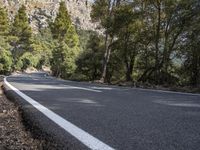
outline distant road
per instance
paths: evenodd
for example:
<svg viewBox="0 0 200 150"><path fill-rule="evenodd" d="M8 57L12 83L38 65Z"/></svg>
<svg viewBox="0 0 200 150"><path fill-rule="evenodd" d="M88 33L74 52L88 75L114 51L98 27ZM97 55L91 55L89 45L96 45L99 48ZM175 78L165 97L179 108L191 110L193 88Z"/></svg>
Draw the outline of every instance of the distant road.
<svg viewBox="0 0 200 150"><path fill-rule="evenodd" d="M196 150L200 149L200 95L196 94L189 94L170 92L147 90L128 88L124 88L112 86L102 86L93 84L60 80L50 77L45 77L43 73L35 73L35 74L12 76L6 79L8 85L12 86L12 89L23 97L36 108L43 113L45 117L50 117L49 123L57 124L50 130L56 130L61 127L62 132L54 132L60 136L65 136L68 140L68 134L73 138L85 146L85 149L102 149L133 150ZM52 128L50 125L45 128Z"/></svg>

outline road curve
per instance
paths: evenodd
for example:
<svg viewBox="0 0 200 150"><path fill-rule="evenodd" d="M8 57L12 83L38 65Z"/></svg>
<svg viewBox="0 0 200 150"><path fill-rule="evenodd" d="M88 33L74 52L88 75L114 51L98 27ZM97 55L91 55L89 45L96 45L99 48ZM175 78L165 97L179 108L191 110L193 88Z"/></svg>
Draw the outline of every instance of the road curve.
<svg viewBox="0 0 200 150"><path fill-rule="evenodd" d="M102 86L93 84L60 80L51 77L47 77L42 73L37 73L33 74L26 74L14 76L11 76L6 79L9 84L54 114L63 119L65 126L67 122L87 134L91 138L78 138L82 132L74 133L70 133L73 129L66 130L58 124L57 125L50 119L40 121L51 131L58 135L63 137L70 141L69 137L75 139L71 140L76 143L82 143L74 149L107 149L130 150L175 150L179 149L184 150L195 150L200 149L200 95L196 94L188 94L171 92L124 88L109 86ZM47 117L44 115L39 115L40 118ZM26 109L31 109L32 104ZM100 142L100 146L96 142ZM25 105L28 104L21 102Z"/></svg>

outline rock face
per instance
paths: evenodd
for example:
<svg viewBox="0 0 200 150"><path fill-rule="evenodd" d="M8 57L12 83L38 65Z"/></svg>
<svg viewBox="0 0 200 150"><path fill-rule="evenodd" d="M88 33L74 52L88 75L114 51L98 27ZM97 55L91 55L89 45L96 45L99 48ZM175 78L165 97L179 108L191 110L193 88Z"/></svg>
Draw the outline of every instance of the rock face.
<svg viewBox="0 0 200 150"><path fill-rule="evenodd" d="M27 10L27 15L28 15L31 26L34 32L36 32L40 29L44 28L48 26L48 21L50 21L55 18L59 7L59 2L62 0L0 0L0 6L3 6L7 8L10 18L13 19L20 6L23 4L26 6ZM92 3L87 0L65 0L66 5L68 9L68 11L74 24L78 27L85 30L96 30L97 24L91 22L90 14L91 10L91 7Z"/></svg>

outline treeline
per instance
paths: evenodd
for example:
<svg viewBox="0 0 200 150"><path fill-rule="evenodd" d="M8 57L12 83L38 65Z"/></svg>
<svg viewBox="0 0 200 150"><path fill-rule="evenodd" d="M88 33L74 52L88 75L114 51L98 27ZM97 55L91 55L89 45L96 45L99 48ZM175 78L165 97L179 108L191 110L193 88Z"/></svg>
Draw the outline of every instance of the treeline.
<svg viewBox="0 0 200 150"><path fill-rule="evenodd" d="M27 69L29 67L41 68L43 64L47 64L50 62L51 50L53 46L51 38L46 39L46 31L41 31L41 33L37 35L33 34L31 28L29 24L29 21L26 13L26 9L24 5L22 5L19 9L17 14L12 22L9 20L8 14L6 8L0 8L0 63L0 74L8 74L15 71L19 71Z"/></svg>
<svg viewBox="0 0 200 150"><path fill-rule="evenodd" d="M56 18L53 22L49 18L49 27L39 30L37 34L33 34L29 22L28 17L26 13L26 8L23 4L19 9L18 12L12 22L9 20L7 10L4 8L0 8L0 70L0 74L8 74L15 71L23 71L30 67L33 67L38 69L42 69L42 66L50 66L52 70L53 75L58 77L67 78L71 76L75 72L76 68L75 61L79 54L80 50L79 38L75 28L72 23L64 2L61 2L59 10Z"/></svg>
<svg viewBox="0 0 200 150"><path fill-rule="evenodd" d="M187 85L198 86L200 82L200 4L199 0L143 0L95 0L92 8L91 17L93 22L98 22L100 27L104 31L104 35L100 35L95 32L77 29L72 23L64 2L60 2L60 7L55 21L49 21L49 27L45 29L41 29L38 34L33 34L29 25L25 5L20 8L12 23L9 21L7 12L4 8L0 8L0 73L4 74L18 70L24 70L29 67L34 67L40 69L43 65L51 67L52 72L55 76L69 79L86 80L98 80L101 82L115 82L126 81L162 85L179 85L183 86Z"/></svg>
<svg viewBox="0 0 200 150"><path fill-rule="evenodd" d="M191 85L196 86L200 84L200 4L200 0L143 0L95 0L92 9L91 16L94 22L99 22L105 33L103 40L97 37L92 37L87 50L82 58L82 61L79 60L79 65L82 65L82 71L93 79L97 79L101 78L101 82L124 81L131 81L154 84L177 85ZM103 64L103 69L100 68ZM104 58L102 62L102 57Z"/></svg>

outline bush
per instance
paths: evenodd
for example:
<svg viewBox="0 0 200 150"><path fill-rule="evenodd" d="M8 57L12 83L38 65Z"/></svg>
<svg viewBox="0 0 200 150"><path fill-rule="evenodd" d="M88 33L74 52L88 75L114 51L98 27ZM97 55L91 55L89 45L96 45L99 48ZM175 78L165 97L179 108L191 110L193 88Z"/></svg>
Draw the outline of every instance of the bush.
<svg viewBox="0 0 200 150"><path fill-rule="evenodd" d="M7 74L11 72L12 62L12 57L10 51L8 51L4 49L0 49L0 74Z"/></svg>
<svg viewBox="0 0 200 150"><path fill-rule="evenodd" d="M53 56L51 62L51 68L53 72L53 75L59 77L65 78L69 78L74 72L76 68L76 66L75 61L79 51L75 48L77 47L72 48L68 47L69 46L65 43L63 42L53 50L52 55Z"/></svg>
<svg viewBox="0 0 200 150"><path fill-rule="evenodd" d="M17 63L17 69L24 70L28 68L29 67L37 67L38 64L40 60L40 56L38 55L33 55L32 53L28 52L27 52L23 54L20 58Z"/></svg>

